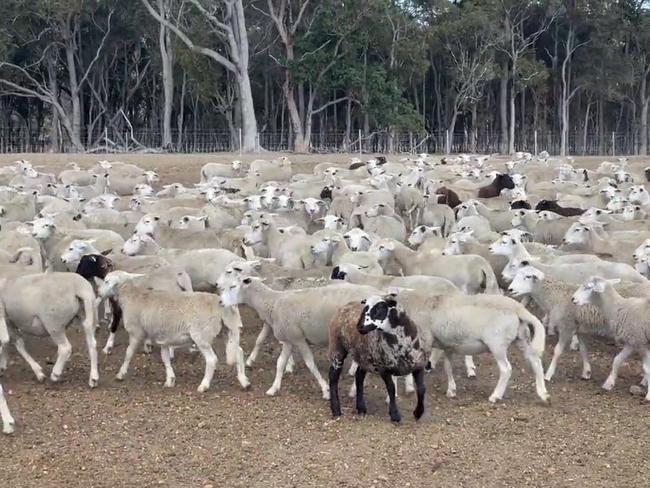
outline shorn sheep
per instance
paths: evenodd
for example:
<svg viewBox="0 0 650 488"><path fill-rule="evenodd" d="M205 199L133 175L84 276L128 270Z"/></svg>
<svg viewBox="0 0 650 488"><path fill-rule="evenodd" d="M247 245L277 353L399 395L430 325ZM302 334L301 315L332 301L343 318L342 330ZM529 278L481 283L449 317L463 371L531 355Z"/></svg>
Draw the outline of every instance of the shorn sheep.
<svg viewBox="0 0 650 488"><path fill-rule="evenodd" d="M130 363L141 342L148 337L161 346L161 356L166 372L165 387L175 386L175 376L171 363L170 346L190 346L193 342L205 358L205 373L197 391L203 392L209 389L217 363L217 357L212 347L214 340L221 330L223 324L227 329L226 360L228 365L236 364L238 380L243 388L247 388L251 384L245 374L243 352L239 345L241 318L237 308L225 307L221 304L218 296L202 292L176 292L139 289L132 281L137 275L115 270L108 274L98 290L98 295L103 298L116 295L123 312L124 327L129 335L129 342L123 363L115 378L122 381L127 374Z"/></svg>
<svg viewBox="0 0 650 488"><path fill-rule="evenodd" d="M635 352L641 356L645 381L649 383L645 401L650 401L650 382L648 382L650 374L650 320L647 315L650 308L650 297L623 298L614 287L621 280L615 279L609 280L599 277L593 277L579 287L572 297L573 304L582 305L593 305L601 312L612 332L617 343L622 344L624 349L614 358L610 374L602 387L608 391L614 388L620 366Z"/></svg>
<svg viewBox="0 0 650 488"><path fill-rule="evenodd" d="M393 376L412 375L416 385L417 405L413 413L416 419L420 419L424 413L425 386L424 381L424 367L427 361L429 351L424 350L418 336L418 330L394 299L372 296L365 300L349 303L338 311L329 324L329 365L330 405L333 417L341 416L338 388L338 383L347 355L351 354L358 366L355 375L357 413L365 415L367 410L364 394L364 381L368 371L377 371L385 383L389 398L389 414L392 421L399 422L401 417L396 404L396 392Z"/></svg>
<svg viewBox="0 0 650 488"><path fill-rule="evenodd" d="M72 347L66 335L66 329L73 321L82 318L81 323L85 334L90 364L89 386L93 388L97 386L99 379L95 332L97 317L95 302L95 294L91 285L82 277L73 273L56 273L27 275L8 280L0 280L0 299L4 306L4 317L17 351L29 365L40 382L46 378L41 367L27 351L24 342L23 335L49 336L57 346L57 357L50 376L51 381L58 382L61 378L65 365L72 355ZM6 369L7 353L3 347L0 351L0 370Z"/></svg>

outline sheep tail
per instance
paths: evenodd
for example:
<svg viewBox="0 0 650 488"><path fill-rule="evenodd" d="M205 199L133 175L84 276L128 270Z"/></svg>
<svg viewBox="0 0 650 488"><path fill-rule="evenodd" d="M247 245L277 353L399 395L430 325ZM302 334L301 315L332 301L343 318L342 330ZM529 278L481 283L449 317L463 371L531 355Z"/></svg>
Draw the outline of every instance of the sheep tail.
<svg viewBox="0 0 650 488"><path fill-rule="evenodd" d="M526 329L520 327L519 335L519 339L526 342L530 341L530 346L532 350L538 357L542 357L545 349L546 333L544 326L539 319L529 312L522 306L518 313L520 321L525 323L527 327Z"/></svg>
<svg viewBox="0 0 650 488"><path fill-rule="evenodd" d="M490 267L482 267L481 272L483 275L483 279L482 286L485 293L494 294L500 294L500 290L494 273Z"/></svg>

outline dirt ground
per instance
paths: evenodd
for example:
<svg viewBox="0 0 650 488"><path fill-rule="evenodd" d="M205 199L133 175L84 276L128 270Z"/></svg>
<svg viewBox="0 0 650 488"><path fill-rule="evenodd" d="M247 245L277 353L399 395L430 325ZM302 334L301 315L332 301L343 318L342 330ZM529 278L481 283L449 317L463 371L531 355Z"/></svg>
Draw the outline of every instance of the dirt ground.
<svg viewBox="0 0 650 488"><path fill-rule="evenodd" d="M388 418L383 385L377 376L368 376L368 417L357 417L346 394L351 378L344 376L341 386L344 416L338 422L331 419L328 403L321 399L318 386L301 361L294 373L285 375L280 395L272 399L264 395L274 376L278 346L270 340L248 374L254 386L248 391L242 391L231 368L220 362L211 390L203 394L195 392L204 370L201 355L180 351L174 362L178 385L172 389L163 388L164 369L158 356L136 355L128 378L121 383L114 380L125 350L126 336L120 333L113 356L100 356L100 386L94 390L87 388L88 362L80 332L70 331L74 351L61 384L38 384L25 363L13 353L10 368L2 380L18 427L15 435L0 437L0 478L2 487L258 487L515 487L599 487L646 486L650 478L648 417L650 407L627 391L641 376L637 358L622 366L617 388L607 394L600 389L616 348L601 344L593 345L593 381L581 381L579 354L567 352L550 387L551 405L541 405L535 396L532 376L515 347L510 353L514 373L504 401L495 407L486 401L497 380L497 369L488 355L477 356L478 379L464 379L462 361L456 361L458 399L446 399L442 370L427 375L427 414L421 422L413 421L414 398L402 395L399 402L404 421L396 426ZM200 165L208 161L231 161L232 155L110 156L104 159L123 160L159 170L166 181L196 182ZM50 370L56 348L46 339L27 342L35 358ZM260 325L254 313L244 311L243 349L250 352ZM70 155L30 155L26 158L55 170L71 159ZM323 155L291 158L306 165L329 159ZM328 371L324 351L318 350L316 359L323 375ZM71 157L82 164L105 158L101 156ZM544 363L549 363L555 338L549 338ZM3 155L0 163L15 161L20 155ZM97 332L100 345L106 340L106 330ZM219 341L217 353L224 360L223 344Z"/></svg>

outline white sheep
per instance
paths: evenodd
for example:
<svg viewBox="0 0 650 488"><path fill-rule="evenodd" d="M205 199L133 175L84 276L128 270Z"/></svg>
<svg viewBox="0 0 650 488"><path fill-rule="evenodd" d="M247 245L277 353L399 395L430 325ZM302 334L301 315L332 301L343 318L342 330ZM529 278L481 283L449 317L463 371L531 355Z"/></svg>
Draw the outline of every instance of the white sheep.
<svg viewBox="0 0 650 488"><path fill-rule="evenodd" d="M262 283L259 278L242 276L224 281L224 288L221 295L224 305L229 306L246 304L254 308L265 324L272 330L275 337L282 345L282 350L277 362L275 380L266 395L275 396L280 390L283 374L294 347L300 352L306 365L317 381L321 389L323 398L329 399L329 387L317 368L309 344L325 346L328 344L328 324L341 305L353 300L360 300L378 291L373 288L361 285L341 284L281 292L273 290ZM256 341L256 348L265 340L264 329ZM252 352L248 362L254 357Z"/></svg>
<svg viewBox="0 0 650 488"><path fill-rule="evenodd" d="M239 345L241 319L236 308L224 307L215 295L199 292L186 292L182 293L138 288L132 281L137 275L119 271L115 271L108 274L98 290L100 298L116 296L123 312L123 320L125 329L129 335L129 342L123 363L115 378L122 381L127 374L130 363L141 342L148 337L161 346L161 356L166 372L165 387L175 386L175 375L171 365L171 358L169 346L189 346L194 343L205 358L205 371L204 376L198 388L199 393L206 391L210 386L217 363L217 357L211 345L223 326L228 329L228 339L226 345L226 361L228 365L236 364L238 380L243 388L248 388L250 383L245 373L243 353Z"/></svg>
<svg viewBox="0 0 650 488"><path fill-rule="evenodd" d="M75 273L50 273L27 275L8 280L0 280L0 299L4 305L4 317L18 352L29 365L39 381L43 381L45 376L41 367L26 350L22 335L49 336L57 346L57 357L50 376L51 381L58 382L61 378L64 368L72 353L72 347L66 335L66 328L78 317L84 330L90 363L89 387L93 388L97 386L99 379L95 333L97 314L94 289L85 279ZM0 362L6 364L6 351L2 351Z"/></svg>
<svg viewBox="0 0 650 488"><path fill-rule="evenodd" d="M646 401L650 401L650 347L650 324L648 313L650 306L650 299L647 295L643 297L624 298L616 290L613 285L621 281L617 279L609 280L600 277L592 277L578 288L572 298L574 304L581 305L594 305L605 318L617 342L623 345L621 352L614 358L610 374L602 387L608 391L614 388L620 366L635 352L641 356L645 380L648 384L648 391L645 397Z"/></svg>

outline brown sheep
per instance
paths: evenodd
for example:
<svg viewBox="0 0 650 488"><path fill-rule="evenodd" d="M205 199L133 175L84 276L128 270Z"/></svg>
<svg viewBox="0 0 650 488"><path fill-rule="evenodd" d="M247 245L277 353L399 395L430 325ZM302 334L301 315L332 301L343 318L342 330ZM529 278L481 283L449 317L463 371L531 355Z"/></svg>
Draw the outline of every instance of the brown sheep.
<svg viewBox="0 0 650 488"><path fill-rule="evenodd" d="M430 351L425 351L419 338L417 328L393 298L372 297L367 300L349 303L338 311L329 324L329 357L331 364L329 371L330 393L330 405L333 416L337 417L341 416L338 388L338 383L346 356L351 353L358 366L355 376L356 390L356 409L359 414L365 415L367 411L363 388L365 377L368 371L373 370L378 372L384 381L389 397L389 413L392 421L399 422L401 418L395 400L395 387L392 376L402 376L412 374L416 385L417 405L413 413L416 419L420 419L424 413L424 398L425 394L424 371Z"/></svg>

